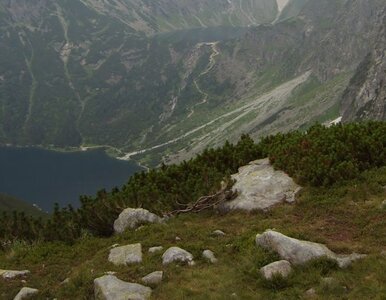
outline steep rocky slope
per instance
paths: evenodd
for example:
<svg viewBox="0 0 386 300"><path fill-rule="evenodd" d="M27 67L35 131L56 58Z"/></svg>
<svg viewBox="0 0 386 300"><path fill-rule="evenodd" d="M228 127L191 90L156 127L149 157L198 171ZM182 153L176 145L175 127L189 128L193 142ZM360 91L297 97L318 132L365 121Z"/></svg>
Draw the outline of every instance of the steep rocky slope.
<svg viewBox="0 0 386 300"><path fill-rule="evenodd" d="M343 97L342 107L343 113L343 121L346 122L358 120L366 120L370 119L381 120L386 120L386 9L378 15L379 32L375 48L369 53L359 66L346 91Z"/></svg>

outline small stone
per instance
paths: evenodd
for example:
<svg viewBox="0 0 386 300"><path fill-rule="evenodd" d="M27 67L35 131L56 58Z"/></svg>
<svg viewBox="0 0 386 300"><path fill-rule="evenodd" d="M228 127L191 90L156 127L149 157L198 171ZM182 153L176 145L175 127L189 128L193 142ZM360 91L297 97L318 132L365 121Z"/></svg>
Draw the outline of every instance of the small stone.
<svg viewBox="0 0 386 300"><path fill-rule="evenodd" d="M267 265L261 268L260 271L263 277L267 280L271 280L273 276L279 275L283 277L284 278L288 276L292 271L292 269L291 265L288 261L284 260L280 260L282 261L277 261Z"/></svg>
<svg viewBox="0 0 386 300"><path fill-rule="evenodd" d="M386 209L386 200L385 200L381 203L380 208L381 209Z"/></svg>
<svg viewBox="0 0 386 300"><path fill-rule="evenodd" d="M27 299L35 295L39 292L39 290L27 287L23 287L15 297L14 300L20 300Z"/></svg>
<svg viewBox="0 0 386 300"><path fill-rule="evenodd" d="M111 248L115 248L119 246L121 244L115 244L110 247Z"/></svg>
<svg viewBox="0 0 386 300"><path fill-rule="evenodd" d="M202 255L203 255L204 258L213 264L217 263L218 260L217 259L214 254L211 250L204 250Z"/></svg>
<svg viewBox="0 0 386 300"><path fill-rule="evenodd" d="M181 241L181 238L178 236L176 236L175 239L177 241Z"/></svg>
<svg viewBox="0 0 386 300"><path fill-rule="evenodd" d="M31 273L30 272L29 270L16 271L14 270L0 270L0 276L1 276L5 279L14 279L18 277L22 277L26 276Z"/></svg>
<svg viewBox="0 0 386 300"><path fill-rule="evenodd" d="M158 223L163 222L161 218L145 209L139 208L133 209L135 208L128 208L121 212L121 213L114 223L114 231L117 233L123 233L127 229L135 229L146 223Z"/></svg>
<svg viewBox="0 0 386 300"><path fill-rule="evenodd" d="M190 265L194 265L193 256L192 254L185 250L178 247L171 247L165 251L162 257L163 263L165 265L169 264L173 262L180 262L187 263Z"/></svg>
<svg viewBox="0 0 386 300"><path fill-rule="evenodd" d="M152 291L150 288L139 284L126 282L121 280L114 276L110 275L106 275L101 277L94 280L94 290L95 300L126 300L130 299L135 300L145 300L150 299Z"/></svg>
<svg viewBox="0 0 386 300"><path fill-rule="evenodd" d="M142 261L142 248L141 244L137 243L139 244L133 244L119 247L111 249L110 252L108 259L110 262L116 265L126 265L134 263L141 263Z"/></svg>
<svg viewBox="0 0 386 300"><path fill-rule="evenodd" d="M226 235L223 231L219 230L216 230L212 232L213 235L218 236L225 236Z"/></svg>
<svg viewBox="0 0 386 300"><path fill-rule="evenodd" d="M309 297L313 297L316 296L316 292L314 288L311 288L305 292L305 295Z"/></svg>
<svg viewBox="0 0 386 300"><path fill-rule="evenodd" d="M151 286L156 285L157 285L162 282L163 276L163 272L161 271L156 271L147 275L141 279L143 283L144 283Z"/></svg>
<svg viewBox="0 0 386 300"><path fill-rule="evenodd" d="M108 271L104 273L106 274L104 275L115 275L118 273L113 271Z"/></svg>
<svg viewBox="0 0 386 300"><path fill-rule="evenodd" d="M70 282L70 278L67 278L65 279L59 284L63 285L68 284Z"/></svg>
<svg viewBox="0 0 386 300"><path fill-rule="evenodd" d="M163 250L163 246L155 246L157 247L153 247L149 248L148 252L151 253L155 253Z"/></svg>

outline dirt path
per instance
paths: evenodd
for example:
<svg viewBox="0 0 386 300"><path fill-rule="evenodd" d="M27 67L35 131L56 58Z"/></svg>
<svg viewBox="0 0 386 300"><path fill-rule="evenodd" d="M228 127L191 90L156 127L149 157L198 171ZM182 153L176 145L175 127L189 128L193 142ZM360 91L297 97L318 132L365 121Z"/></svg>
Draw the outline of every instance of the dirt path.
<svg viewBox="0 0 386 300"><path fill-rule="evenodd" d="M187 118L190 118L194 113L197 106L204 104L207 102L209 95L201 89L197 81L198 80L203 76L207 74L212 70L216 63L215 57L219 55L219 53L220 53L217 47L218 43L219 42L212 42L208 43L202 43L197 46L199 47L203 46L201 45L211 46L212 52L210 56L208 65L206 69L201 73L199 75L194 81L194 84L196 88L203 97L202 99L203 100L198 103L192 106L190 110L191 110Z"/></svg>

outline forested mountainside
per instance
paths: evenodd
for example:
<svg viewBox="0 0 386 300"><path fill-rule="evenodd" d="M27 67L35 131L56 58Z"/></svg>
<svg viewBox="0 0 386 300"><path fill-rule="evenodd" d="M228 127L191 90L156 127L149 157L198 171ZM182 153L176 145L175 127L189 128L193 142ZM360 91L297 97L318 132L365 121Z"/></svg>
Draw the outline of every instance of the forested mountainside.
<svg viewBox="0 0 386 300"><path fill-rule="evenodd" d="M305 128L316 121L324 122L339 117L341 96L356 68L375 44L379 30L375 18L384 5L383 1L336 0L244 1L163 1L155 3L144 1L95 1L91 0L51 2L43 0L26 1L2 0L0 4L0 102L0 144L74 146L109 145L150 163L178 161L189 157L209 146L221 145L227 139L235 142L241 133L250 133L255 140L268 133L298 128Z"/></svg>

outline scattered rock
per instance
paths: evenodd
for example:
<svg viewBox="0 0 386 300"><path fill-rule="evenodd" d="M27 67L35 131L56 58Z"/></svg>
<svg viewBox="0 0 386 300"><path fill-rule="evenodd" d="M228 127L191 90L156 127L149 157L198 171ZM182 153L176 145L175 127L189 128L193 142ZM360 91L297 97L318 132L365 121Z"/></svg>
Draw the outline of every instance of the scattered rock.
<svg viewBox="0 0 386 300"><path fill-rule="evenodd" d="M115 244L110 247L111 248L115 248L119 246L121 244Z"/></svg>
<svg viewBox="0 0 386 300"><path fill-rule="evenodd" d="M232 179L237 180L232 189L235 193L237 190L237 196L233 201L228 201L221 205L220 209L227 211L232 210L242 210L246 211L261 210L266 210L277 204L285 201L291 203L295 201L295 195L300 191L301 187L296 184L287 174L281 171L277 171L270 165L268 157L267 159L259 160L251 162L246 166L240 168L237 174L232 175Z"/></svg>
<svg viewBox="0 0 386 300"><path fill-rule="evenodd" d="M18 300L27 299L35 295L39 292L39 290L27 287L23 287L15 297L14 300Z"/></svg>
<svg viewBox="0 0 386 300"><path fill-rule="evenodd" d="M141 244L137 243L139 244L133 244L114 248L110 250L110 253L108 259L110 262L116 265L126 265L134 263L141 263L142 261L142 248Z"/></svg>
<svg viewBox="0 0 386 300"><path fill-rule="evenodd" d="M151 253L155 253L163 250L163 247L161 246L156 246L158 247L153 247L149 248L148 252Z"/></svg>
<svg viewBox="0 0 386 300"><path fill-rule="evenodd" d="M151 286L153 285L157 285L162 282L163 276L163 272L161 271L156 271L147 275L141 279L143 283L144 283Z"/></svg>
<svg viewBox="0 0 386 300"><path fill-rule="evenodd" d="M273 276L279 275L283 277L284 278L288 276L292 271L292 269L291 265L288 261L284 260L280 260L282 261L277 261L267 265L261 268L260 271L263 277L268 280L272 279Z"/></svg>
<svg viewBox="0 0 386 300"><path fill-rule="evenodd" d="M314 288L311 288L305 292L305 295L309 297L313 297L316 296L316 292Z"/></svg>
<svg viewBox="0 0 386 300"><path fill-rule="evenodd" d="M152 291L150 288L139 284L126 282L121 280L114 276L110 275L105 275L105 276L98 278L94 280L94 294L96 300L143 300L150 299Z"/></svg>
<svg viewBox="0 0 386 300"><path fill-rule="evenodd" d="M5 279L13 279L19 277L27 276L31 272L28 270L17 271L13 270L0 270L0 276L1 276Z"/></svg>
<svg viewBox="0 0 386 300"><path fill-rule="evenodd" d="M386 209L386 200L385 200L381 203L380 208L381 209Z"/></svg>
<svg viewBox="0 0 386 300"><path fill-rule="evenodd" d="M219 230L214 230L212 234L216 236L225 236L226 235L223 231Z"/></svg>
<svg viewBox="0 0 386 300"><path fill-rule="evenodd" d="M325 245L307 241L303 241L288 237L278 232L270 230L268 230L261 234L256 235L256 244L266 249L274 251L279 254L281 258L286 260L295 265L303 264L311 260L323 257L325 257L336 261L341 268L344 268L350 265L354 261L367 256L354 253L350 255L338 255L331 251Z"/></svg>
<svg viewBox="0 0 386 300"><path fill-rule="evenodd" d="M131 208L127 208L121 213L114 223L114 231L117 233L123 233L127 229L135 229L144 224L149 223L158 223L162 221L162 219L156 215L152 213L147 210L140 208L135 209Z"/></svg>
<svg viewBox="0 0 386 300"><path fill-rule="evenodd" d="M202 255L203 255L204 258L210 262L214 264L215 262L216 264L218 260L217 259L214 254L211 250L204 250Z"/></svg>
<svg viewBox="0 0 386 300"><path fill-rule="evenodd" d="M108 275L115 275L118 273L114 271L108 271L103 274Z"/></svg>
<svg viewBox="0 0 386 300"><path fill-rule="evenodd" d="M194 265L193 256L192 254L185 250L178 247L171 247L165 251L162 257L164 265L169 264L173 262L180 262L187 263L190 265Z"/></svg>
<svg viewBox="0 0 386 300"><path fill-rule="evenodd" d="M181 241L181 238L178 236L176 236L175 239L175 241Z"/></svg>
<svg viewBox="0 0 386 300"><path fill-rule="evenodd" d="M67 278L63 280L60 284L60 285L64 285L69 283L70 282L70 278Z"/></svg>

